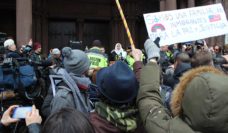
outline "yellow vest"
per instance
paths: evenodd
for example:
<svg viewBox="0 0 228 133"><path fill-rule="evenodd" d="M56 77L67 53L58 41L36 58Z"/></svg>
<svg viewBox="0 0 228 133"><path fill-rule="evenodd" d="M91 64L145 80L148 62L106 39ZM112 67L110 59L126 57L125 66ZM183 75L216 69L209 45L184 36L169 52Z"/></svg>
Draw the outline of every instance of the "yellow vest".
<svg viewBox="0 0 228 133"><path fill-rule="evenodd" d="M174 58L173 57L173 56L172 52L166 52L166 54L169 58L170 59Z"/></svg>
<svg viewBox="0 0 228 133"><path fill-rule="evenodd" d="M91 53L87 53L87 55L91 63L90 68L95 68L100 67L101 68L109 66L108 65L108 61L106 57L100 54L89 52Z"/></svg>
<svg viewBox="0 0 228 133"><path fill-rule="evenodd" d="M127 62L129 67L133 70L133 65L135 62L134 58L132 56L128 55L127 54L126 61ZM144 54L143 53L141 60L142 62L145 58Z"/></svg>
<svg viewBox="0 0 228 133"><path fill-rule="evenodd" d="M134 58L129 55L127 55L126 60L127 62L129 67L133 70L133 65L135 61Z"/></svg>

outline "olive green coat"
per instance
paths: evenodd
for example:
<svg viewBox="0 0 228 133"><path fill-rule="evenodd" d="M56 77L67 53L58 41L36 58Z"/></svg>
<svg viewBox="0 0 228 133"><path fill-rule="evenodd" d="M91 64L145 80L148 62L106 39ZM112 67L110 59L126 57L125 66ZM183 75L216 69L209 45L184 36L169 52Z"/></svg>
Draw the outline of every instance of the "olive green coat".
<svg viewBox="0 0 228 133"><path fill-rule="evenodd" d="M191 70L185 73L173 93L171 102L171 106L173 117L167 112L162 103L161 97L159 91L159 78L160 74L158 64L150 63L142 69L141 73L140 84L140 88L137 100L138 107L140 112L141 118L148 133L228 133L228 77L222 73L215 69L211 67L202 67Z"/></svg>

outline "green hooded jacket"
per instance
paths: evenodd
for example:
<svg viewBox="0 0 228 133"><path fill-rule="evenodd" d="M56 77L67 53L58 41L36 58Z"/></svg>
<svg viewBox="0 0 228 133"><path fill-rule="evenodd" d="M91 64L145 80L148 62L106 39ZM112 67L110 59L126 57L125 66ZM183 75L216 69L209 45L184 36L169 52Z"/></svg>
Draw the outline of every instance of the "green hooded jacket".
<svg viewBox="0 0 228 133"><path fill-rule="evenodd" d="M144 124L145 129L149 133L228 133L228 77L219 71L212 67L200 67L186 72L180 80L180 82L175 89L173 93L171 103L172 115L166 110L162 102L159 90L160 85L159 84L160 77L159 66L154 63L150 63L142 69L141 73L140 84L140 88L139 93L137 98L137 102L139 109L141 118Z"/></svg>

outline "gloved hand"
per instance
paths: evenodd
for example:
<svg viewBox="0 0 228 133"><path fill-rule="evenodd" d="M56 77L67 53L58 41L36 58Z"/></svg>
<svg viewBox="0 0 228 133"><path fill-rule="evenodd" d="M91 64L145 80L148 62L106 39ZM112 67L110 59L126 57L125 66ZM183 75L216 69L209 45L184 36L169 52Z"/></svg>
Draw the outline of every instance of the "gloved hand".
<svg viewBox="0 0 228 133"><path fill-rule="evenodd" d="M139 49L133 49L132 52L132 56L133 56L135 61L141 61L142 57L142 51Z"/></svg>
<svg viewBox="0 0 228 133"><path fill-rule="evenodd" d="M157 46L158 44L157 42L157 45L155 43L152 39L147 39L145 43L144 42L144 47L147 55L148 57L148 61L153 58L157 59L158 61L160 58L160 48Z"/></svg>

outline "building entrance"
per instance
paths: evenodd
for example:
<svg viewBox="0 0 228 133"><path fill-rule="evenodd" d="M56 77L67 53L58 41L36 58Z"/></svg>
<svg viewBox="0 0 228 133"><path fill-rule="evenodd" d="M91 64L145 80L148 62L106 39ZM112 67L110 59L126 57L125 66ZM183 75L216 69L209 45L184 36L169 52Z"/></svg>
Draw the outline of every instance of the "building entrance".
<svg viewBox="0 0 228 133"><path fill-rule="evenodd" d="M73 21L53 21L49 22L49 30L48 35L49 49L52 48L60 48L60 49L68 45L70 40L77 40L76 33L76 23Z"/></svg>
<svg viewBox="0 0 228 133"><path fill-rule="evenodd" d="M110 34L111 30L108 22L98 21L88 21L87 23L87 20L84 24L83 29L83 44L89 47L91 47L92 42L97 39L101 41L106 50L109 51L110 49Z"/></svg>

